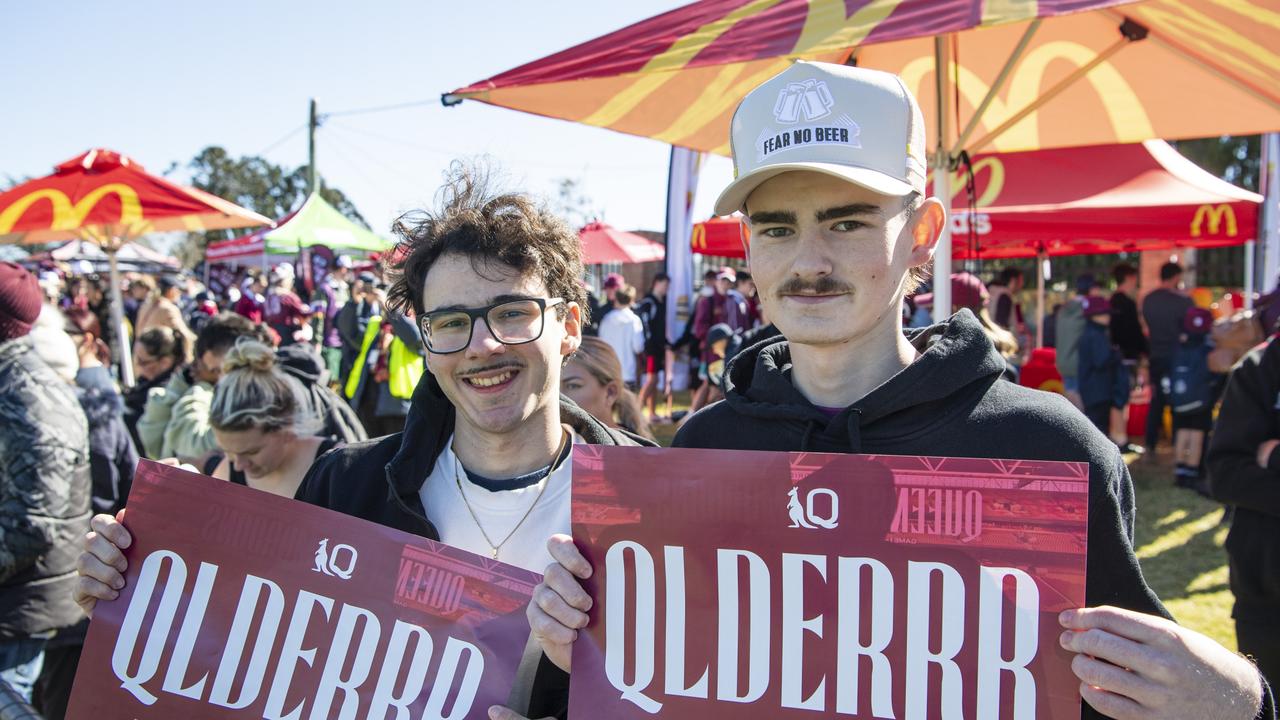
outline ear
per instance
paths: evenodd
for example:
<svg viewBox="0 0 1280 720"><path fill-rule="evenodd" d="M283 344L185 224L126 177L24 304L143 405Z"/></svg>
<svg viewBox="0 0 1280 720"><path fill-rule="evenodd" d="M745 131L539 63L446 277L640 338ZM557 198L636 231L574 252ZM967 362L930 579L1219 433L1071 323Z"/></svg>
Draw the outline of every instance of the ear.
<svg viewBox="0 0 1280 720"><path fill-rule="evenodd" d="M561 345L561 354L563 358L567 358L579 348L582 338L582 308L575 302L566 302L566 316L563 321L565 332ZM555 312L554 308L549 312Z"/></svg>
<svg viewBox="0 0 1280 720"><path fill-rule="evenodd" d="M934 198L926 198L914 213L904 229L911 239L911 247L908 262L908 266L913 268L923 266L931 260L935 249L947 221L946 212L939 201Z"/></svg>
<svg viewBox="0 0 1280 720"><path fill-rule="evenodd" d="M606 396L611 405L617 400L621 393L620 387L616 381L605 386Z"/></svg>

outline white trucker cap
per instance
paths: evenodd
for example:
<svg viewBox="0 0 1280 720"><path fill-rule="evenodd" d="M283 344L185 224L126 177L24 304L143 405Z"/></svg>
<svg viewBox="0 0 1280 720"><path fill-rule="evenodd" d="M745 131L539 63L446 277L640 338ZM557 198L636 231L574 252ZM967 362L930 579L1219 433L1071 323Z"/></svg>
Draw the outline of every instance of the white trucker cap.
<svg viewBox="0 0 1280 720"><path fill-rule="evenodd" d="M826 63L798 61L745 96L732 117L731 142L736 179L719 195L714 210L720 216L742 210L746 199L756 187L777 175L797 169L830 174L883 195L904 196L914 191L924 194L926 183L924 120L916 101L898 76L880 71Z"/></svg>

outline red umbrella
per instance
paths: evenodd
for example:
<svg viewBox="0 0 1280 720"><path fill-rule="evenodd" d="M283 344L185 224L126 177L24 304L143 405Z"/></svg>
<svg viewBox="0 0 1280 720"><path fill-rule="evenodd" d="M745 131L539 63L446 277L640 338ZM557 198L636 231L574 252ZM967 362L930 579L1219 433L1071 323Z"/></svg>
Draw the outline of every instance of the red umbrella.
<svg viewBox="0 0 1280 720"><path fill-rule="evenodd" d="M125 385L132 385L132 371L128 345L125 341L116 253L124 243L141 235L161 231L200 231L272 224L269 219L203 191L179 185L150 174L130 158L110 150L94 149L56 166L52 175L26 182L0 194L0 244L31 244L78 238L95 241L107 252L110 266L113 322L121 339L119 354Z"/></svg>
<svg viewBox="0 0 1280 720"><path fill-rule="evenodd" d="M638 263L660 261L665 258L665 248L662 244L634 233L618 230L604 223L594 222L582 228L579 233L582 244L584 264L589 265L612 263Z"/></svg>
<svg viewBox="0 0 1280 720"><path fill-rule="evenodd" d="M745 258L745 247L750 235L749 228L743 220L742 216L736 215L712 218L706 221L694 224L692 232L691 243L692 251L699 254L720 257Z"/></svg>

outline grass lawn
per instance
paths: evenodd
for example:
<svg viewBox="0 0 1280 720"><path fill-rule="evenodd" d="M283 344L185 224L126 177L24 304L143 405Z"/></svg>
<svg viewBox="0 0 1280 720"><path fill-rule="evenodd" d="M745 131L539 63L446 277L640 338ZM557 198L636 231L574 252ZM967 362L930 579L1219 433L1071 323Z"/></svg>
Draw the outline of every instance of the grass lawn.
<svg viewBox="0 0 1280 720"><path fill-rule="evenodd" d="M1234 622L1230 617L1233 598L1228 586L1227 558L1223 546L1229 526L1222 523L1223 507L1196 494L1173 486L1171 455L1161 452L1155 463L1140 461L1131 463L1130 468L1135 484L1137 506L1135 546L1146 579L1179 623L1208 635L1232 650L1236 649Z"/></svg>
<svg viewBox="0 0 1280 720"><path fill-rule="evenodd" d="M1174 487L1172 479L1172 455L1166 450L1157 454L1156 462L1135 461L1130 466L1135 485L1137 508L1135 546L1147 581L1181 624L1208 635L1232 650L1236 649L1234 624L1230 617L1233 600L1228 584L1227 560L1223 545L1228 529L1222 522L1223 507L1190 491ZM655 435L662 445L669 446L675 432L675 425L654 426ZM689 392L675 394L674 409L688 409Z"/></svg>

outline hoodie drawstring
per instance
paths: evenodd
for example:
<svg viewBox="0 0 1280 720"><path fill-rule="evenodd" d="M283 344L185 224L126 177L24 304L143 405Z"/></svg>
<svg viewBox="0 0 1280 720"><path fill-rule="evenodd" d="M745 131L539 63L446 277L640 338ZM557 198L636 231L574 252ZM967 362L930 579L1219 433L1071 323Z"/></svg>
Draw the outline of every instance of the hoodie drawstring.
<svg viewBox="0 0 1280 720"><path fill-rule="evenodd" d="M805 430L802 436L799 451L804 452L809 450L809 445L810 439L817 425L816 421L811 420L806 422Z"/></svg>
<svg viewBox="0 0 1280 720"><path fill-rule="evenodd" d="M861 424L862 411L856 407L850 409L847 421L847 431L851 453L861 453L862 451L860 426Z"/></svg>

